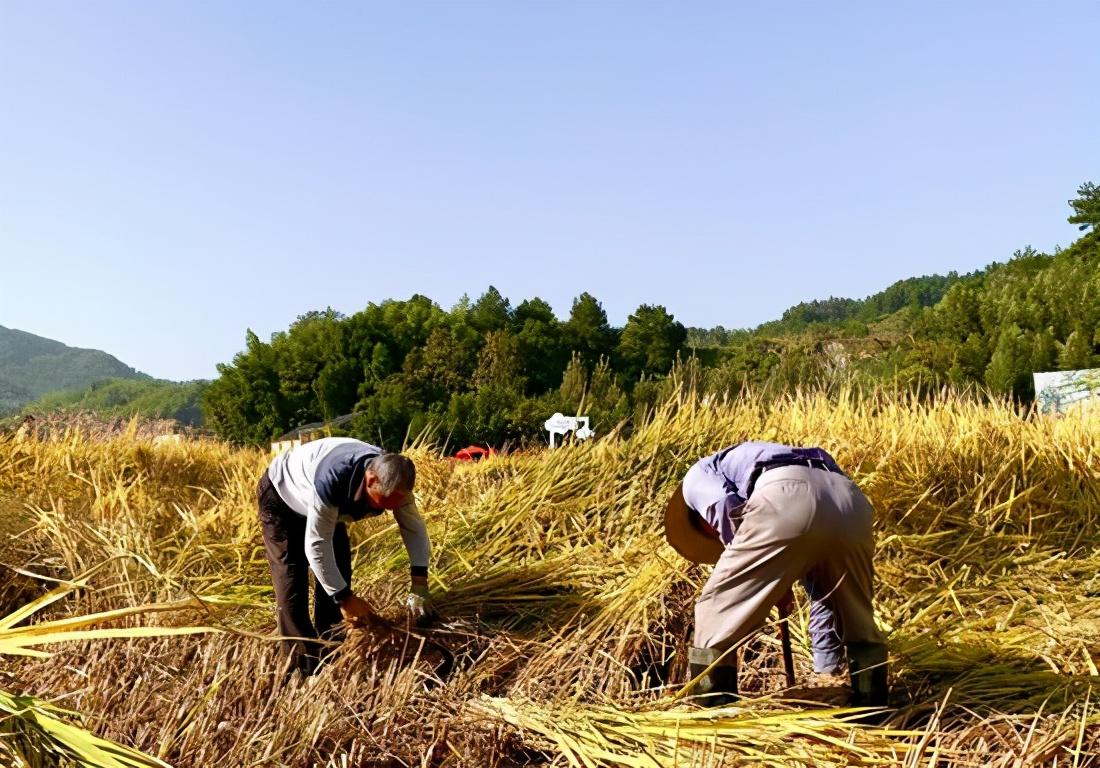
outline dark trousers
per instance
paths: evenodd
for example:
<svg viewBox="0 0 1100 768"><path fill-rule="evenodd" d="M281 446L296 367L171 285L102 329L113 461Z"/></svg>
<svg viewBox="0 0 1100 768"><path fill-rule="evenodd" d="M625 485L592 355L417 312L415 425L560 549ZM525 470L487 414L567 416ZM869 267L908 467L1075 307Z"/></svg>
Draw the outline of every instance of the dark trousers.
<svg viewBox="0 0 1100 768"><path fill-rule="evenodd" d="M336 641L342 639L341 613L339 607L311 574L305 551L305 518L288 507L278 494L265 471L261 477L257 488L258 514L275 592L278 634L289 639L282 640L282 648L287 657L288 671L296 668L310 675L325 654L323 643L315 642L317 638ZM338 523L333 534L333 547L338 569L349 584L352 575L350 546L345 524ZM309 606L309 583L312 579L314 583L314 608L311 622Z"/></svg>

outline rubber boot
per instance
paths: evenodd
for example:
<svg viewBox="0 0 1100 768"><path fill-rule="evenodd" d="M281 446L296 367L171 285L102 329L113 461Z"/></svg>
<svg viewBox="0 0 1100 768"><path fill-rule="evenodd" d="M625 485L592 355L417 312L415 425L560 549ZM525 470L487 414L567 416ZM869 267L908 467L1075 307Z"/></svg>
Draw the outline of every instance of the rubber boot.
<svg viewBox="0 0 1100 768"><path fill-rule="evenodd" d="M852 690L850 705L862 707L885 707L888 703L888 659L886 645L879 643L851 643L846 646Z"/></svg>
<svg viewBox="0 0 1100 768"><path fill-rule="evenodd" d="M699 702L707 706L725 706L732 703L738 699L737 681L737 660L736 651L732 651L723 656L723 651L716 649L690 647L688 656L690 676L692 680L698 679L691 688L691 695L701 697Z"/></svg>

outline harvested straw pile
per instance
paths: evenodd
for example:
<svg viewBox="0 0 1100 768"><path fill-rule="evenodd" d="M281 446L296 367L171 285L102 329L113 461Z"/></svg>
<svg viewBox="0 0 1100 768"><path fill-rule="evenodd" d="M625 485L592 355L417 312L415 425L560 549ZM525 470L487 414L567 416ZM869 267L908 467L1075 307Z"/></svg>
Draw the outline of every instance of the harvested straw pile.
<svg viewBox="0 0 1100 768"><path fill-rule="evenodd" d="M359 639L314 680L281 682L271 642L271 594L251 496L265 456L211 442L154 446L140 439L27 441L0 449L0 504L8 529L28 529L8 543L0 561L43 575L67 579L115 556L78 595L51 606L51 617L204 597L205 613L145 617L148 622L216 624L238 632L60 645L53 659L0 660L0 689L39 696L81 713L89 730L180 766L237 765L347 766L358 765L778 765L1098 765L1100 737L1094 692L1100 648L1100 418L1024 419L1008 407L951 396L923 403L898 396L802 395L765 407L752 401L703 404L689 396L668 404L632 436L459 467L418 448L418 491L434 542L433 580L446 620L431 636L456 654L456 671L435 687L424 686L436 664L428 646L396 636ZM843 710L785 701L775 639L766 633L755 642L742 680L748 696L742 706L704 711L676 698L695 594L707 574L679 559L660 538L662 500L697 456L748 437L825 446L854 475L878 509L879 621L889 630L896 715L880 728L857 725ZM391 519L378 519L355 529L357 585L396 621L408 565ZM7 572L0 617L39 587L31 579ZM800 682L810 680L803 608L794 628ZM14 762L6 742L0 737L0 763ZM823 699L807 686L786 696Z"/></svg>

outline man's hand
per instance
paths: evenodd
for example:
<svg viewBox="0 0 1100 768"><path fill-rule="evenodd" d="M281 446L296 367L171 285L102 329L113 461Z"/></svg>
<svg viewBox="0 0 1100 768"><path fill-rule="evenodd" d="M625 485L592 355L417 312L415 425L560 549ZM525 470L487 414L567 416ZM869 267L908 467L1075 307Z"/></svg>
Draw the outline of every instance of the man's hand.
<svg viewBox="0 0 1100 768"><path fill-rule="evenodd" d="M345 622L352 626L362 626L368 624L373 620L375 615L369 604L365 600L353 594L340 603L340 610Z"/></svg>
<svg viewBox="0 0 1100 768"><path fill-rule="evenodd" d="M410 592L406 599L406 609L409 616L417 626L426 626L438 616L432 603L426 577L415 576L412 581Z"/></svg>

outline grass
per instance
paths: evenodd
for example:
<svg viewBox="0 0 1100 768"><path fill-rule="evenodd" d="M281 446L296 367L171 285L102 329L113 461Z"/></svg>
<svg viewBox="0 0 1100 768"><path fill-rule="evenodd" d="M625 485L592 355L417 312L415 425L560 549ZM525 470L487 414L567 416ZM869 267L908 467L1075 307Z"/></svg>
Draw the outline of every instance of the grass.
<svg viewBox="0 0 1100 768"><path fill-rule="evenodd" d="M780 402L672 400L627 439L613 434L593 444L519 454L476 465L457 465L418 447L418 494L433 540L432 585L445 620L429 637L454 651L457 670L440 685L424 686L436 663L430 645L401 632L352 639L332 665L312 681L283 681L278 674L269 579L255 517L254 490L267 457L210 440L155 445L132 435L96 441L74 434L48 441L7 443L0 453L0 510L16 534L0 550L0 562L40 576L68 580L104 564L84 588L42 609L40 622L151 605L203 605L202 613L114 614L114 627L217 625L219 634L103 640L81 639L51 647L53 657L11 659L0 668L0 688L79 715L56 716L173 765L646 766L696 765L1099 765L1098 662L1100 655L1100 417L1024 418L1010 407L949 394L926 402L888 393L863 395L796 395ZM852 473L877 508L878 619L890 633L894 715L879 727L859 725L849 712L791 698L827 699L810 682L804 603L792 620L800 689L785 692L774 632L761 634L745 651L742 705L706 711L674 696L683 680L694 598L707 572L680 559L661 539L661 505L692 460L747 437L824 446ZM354 525L356 586L397 624L408 564L391 517ZM0 572L0 616L42 595L42 579Z"/></svg>

